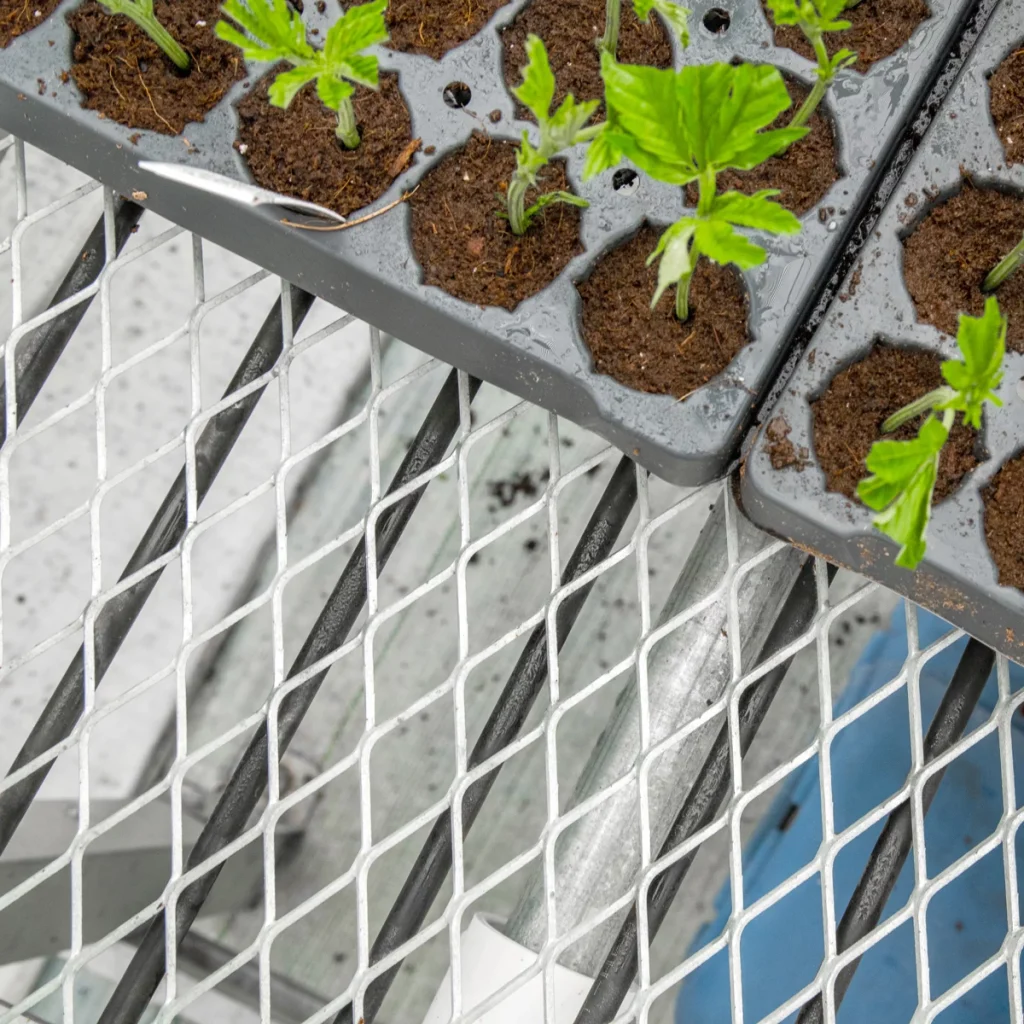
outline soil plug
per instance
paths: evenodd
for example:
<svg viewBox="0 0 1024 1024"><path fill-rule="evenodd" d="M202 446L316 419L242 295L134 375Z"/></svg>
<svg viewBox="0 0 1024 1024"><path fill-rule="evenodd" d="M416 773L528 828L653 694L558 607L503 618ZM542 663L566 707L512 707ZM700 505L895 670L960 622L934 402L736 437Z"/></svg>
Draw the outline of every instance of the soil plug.
<svg viewBox="0 0 1024 1024"><path fill-rule="evenodd" d="M526 40L527 66L522 69L523 81L513 92L517 99L533 113L539 127L540 140L537 148L531 144L528 131L524 131L517 155L517 165L504 200L506 208L500 215L506 217L514 234L523 235L539 212L552 203L564 203L584 208L589 205L586 200L562 190L541 194L530 207L525 208L525 199L528 189L537 184L537 175L559 152L591 139L602 131L602 125L585 127L599 105L599 101L577 103L570 93L552 115L550 111L555 89L555 81L544 45L540 38L532 34Z"/></svg>
<svg viewBox="0 0 1024 1024"><path fill-rule="evenodd" d="M947 383L902 408L883 423L882 429L886 434L924 413L928 413L915 439L906 441L876 440L866 458L866 467L872 475L859 482L857 494L870 509L880 513L873 521L875 527L901 545L895 564L910 569L916 568L926 552L926 533L941 453L952 428L956 412L962 412L964 423L980 430L984 403L1003 405L994 392L1001 381L1007 324L994 297L988 298L982 317L960 315L957 342L964 359L944 361L940 370ZM934 413L942 412L941 421Z"/></svg>
<svg viewBox="0 0 1024 1024"><path fill-rule="evenodd" d="M634 10L639 20L646 24L652 11L659 13L671 27L684 47L689 45L688 23L687 18L691 11L670 0L633 0ZM605 31L598 43L599 49L616 58L621 22L621 0L606 0L606 8Z"/></svg>
<svg viewBox="0 0 1024 1024"><path fill-rule="evenodd" d="M806 135L805 126L762 131L792 104L779 70L769 66L714 64L685 67L678 72L617 63L605 54L601 58L608 118L589 148L583 177L588 178L617 164L624 156L655 179L678 186L699 182L699 202L695 216L683 216L664 232L647 263L660 259L658 283L651 305L653 309L666 289L676 285L676 315L681 322L689 319L689 287L700 256L747 270L765 261L766 252L734 229L741 227L760 229L775 234L799 233L800 223L790 211L770 200L779 190L763 190L749 196L735 191L716 194L716 174L726 169L750 170Z"/></svg>
<svg viewBox="0 0 1024 1024"><path fill-rule="evenodd" d="M154 12L154 0L100 0L101 4L111 13L124 15L131 20L149 36L181 71L188 71L191 63L189 55L157 18Z"/></svg>
<svg viewBox="0 0 1024 1024"><path fill-rule="evenodd" d="M994 291L1010 277L1014 274L1024 261L1024 235L1021 240L997 265L986 277L983 283L982 289L985 293Z"/></svg>
<svg viewBox="0 0 1024 1024"><path fill-rule="evenodd" d="M247 60L258 62L288 61L294 67L278 74L268 90L271 105L287 108L297 93L309 82L315 81L318 98L338 116L337 137L346 148L355 149L360 141L352 101L356 84L378 89L378 58L360 51L388 40L384 17L388 0L378 0L349 8L327 31L323 49L316 49L308 42L302 16L283 0L227 0L222 9L244 32L224 20L219 21L215 29L218 37L239 47Z"/></svg>
<svg viewBox="0 0 1024 1024"><path fill-rule="evenodd" d="M837 17L846 9L854 5L846 0L766 0L775 24L781 26L798 26L812 46L817 60L817 76L814 86L790 123L791 128L805 125L817 108L839 71L857 62L857 54L845 48L838 51L834 57L829 57L824 42L824 32L848 30L852 24Z"/></svg>

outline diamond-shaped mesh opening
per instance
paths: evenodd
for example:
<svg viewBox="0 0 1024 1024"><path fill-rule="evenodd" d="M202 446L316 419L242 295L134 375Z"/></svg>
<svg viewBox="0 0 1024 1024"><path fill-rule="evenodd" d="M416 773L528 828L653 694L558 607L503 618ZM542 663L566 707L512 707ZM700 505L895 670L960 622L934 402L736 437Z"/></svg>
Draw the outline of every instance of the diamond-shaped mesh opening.
<svg viewBox="0 0 1024 1024"><path fill-rule="evenodd" d="M465 987L460 1021L484 1020L504 979L526 1000L519 1019L544 1021L546 978L575 992L567 1007L548 1002L548 1021L632 1020L793 1020L842 962L857 970L836 988L840 1018L968 1020L1011 1019L1006 964L1019 956L1018 819L1021 670L982 659L963 635L855 575L831 569L748 525L724 481L683 489L649 477L592 433L434 360L247 262L121 200L16 140L0 143L0 312L13 327L4 365L10 402L16 353L54 337L69 321L46 307L95 226L125 243L79 282L80 323L65 332L53 369L18 398L20 421L0 451L0 752L13 770L0 785L0 1024L27 1012L40 1021L347 1022L418 1024L456 971ZM189 900L182 878L197 840L207 863L226 858L220 879L195 920L177 920L180 948L140 982L144 931L163 934L166 899ZM525 957L510 975L488 946L480 964L459 934L484 914ZM954 707L967 710L933 751L931 726ZM45 774L21 796L31 759ZM138 981L142 995L130 1008L118 1002Z"/></svg>

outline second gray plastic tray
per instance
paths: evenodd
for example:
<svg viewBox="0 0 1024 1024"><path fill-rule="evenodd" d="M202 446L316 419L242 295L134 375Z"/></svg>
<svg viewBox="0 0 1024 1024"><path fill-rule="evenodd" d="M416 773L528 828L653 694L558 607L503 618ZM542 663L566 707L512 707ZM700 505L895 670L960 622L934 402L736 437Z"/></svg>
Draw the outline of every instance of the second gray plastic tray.
<svg viewBox="0 0 1024 1024"><path fill-rule="evenodd" d="M918 319L903 280L902 239L931 209L959 189L966 174L978 187L993 186L1020 194L1024 189L1024 165L1004 165L1004 154L989 113L988 77L1024 39L1024 0L1004 0L994 14L886 208L858 263L817 331L778 403L762 415L766 423L781 417L790 428L789 440L797 450L807 447L810 463L804 468L773 469L763 434L757 438L745 462L741 490L745 510L756 523L833 561L852 568L905 595L1017 661L1024 662L1024 592L1000 584L984 535L982 491L1008 459L1020 452L1024 432L1024 354L1008 352L1000 392L1003 408L986 407L983 440L988 456L949 499L934 507L928 530L926 558L914 572L895 566L896 546L871 526L872 513L860 504L825 490L825 476L814 456L811 404L826 388L836 373L865 356L876 340L928 350L949 359L958 355L954 339Z"/></svg>
<svg viewBox="0 0 1024 1024"><path fill-rule="evenodd" d="M182 162L245 180L248 170L232 145L237 134L234 104L242 94L241 82L202 124L189 125L183 139L143 131L132 145L132 131L83 109L74 86L61 78L70 61L71 37L63 17L79 0L66 0L46 22L0 51L0 126L125 194L133 194L157 212L426 351L594 430L665 479L694 486L726 471L795 334L811 311L884 171L887 159L908 127L965 23L974 0L930 0L932 14L899 52L877 63L865 74L841 73L827 102L835 123L842 176L817 206L803 216L801 235L783 239L756 238L770 252L766 263L749 274L751 341L720 376L685 400L636 392L595 371L579 329L579 298L575 285L603 255L646 221L665 224L681 213L681 192L643 178L636 193L627 197L613 190L611 171L584 185L580 180L583 152L571 152L567 165L574 189L592 204L582 215L583 251L550 286L512 311L475 307L424 284L410 245L409 212L405 206L360 227L335 233L311 233L283 226L274 213L235 206L140 171L139 160ZM496 137L515 138L522 129L502 79L499 31L526 5L520 0L502 9L483 31L439 60L381 50L382 68L394 70L412 115L413 135L437 150L401 174L380 204L396 198L483 125ZM701 22L712 0L693 5L693 44L676 63L739 59L771 63L808 82L814 67L791 50L778 48L758 0L746 0L731 7L728 31L714 35ZM441 95L451 82L468 83L473 96L466 109L451 109ZM307 25L322 31L339 10L333 1L325 16L305 5ZM486 115L498 109L502 122L493 126Z"/></svg>

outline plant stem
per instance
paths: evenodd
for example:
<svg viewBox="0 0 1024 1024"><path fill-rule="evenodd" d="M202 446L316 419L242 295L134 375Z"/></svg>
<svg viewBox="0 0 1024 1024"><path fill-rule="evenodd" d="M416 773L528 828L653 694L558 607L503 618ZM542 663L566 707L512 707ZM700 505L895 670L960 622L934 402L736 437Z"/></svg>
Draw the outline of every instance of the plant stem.
<svg viewBox="0 0 1024 1024"><path fill-rule="evenodd" d="M929 392L903 407L884 421L881 428L883 433L890 433L923 413L931 411L939 404L953 397L955 393L953 389L947 386L942 386ZM946 411L952 414L952 409Z"/></svg>
<svg viewBox="0 0 1024 1024"><path fill-rule="evenodd" d="M690 270L680 277L676 290L675 314L680 323L689 320L689 295L692 278L701 254L695 239L690 246ZM697 210L698 217L708 215L715 196L716 188L716 175L714 169L707 169L701 173L698 179L699 189L699 198Z"/></svg>
<svg viewBox="0 0 1024 1024"><path fill-rule="evenodd" d="M354 149L358 147L360 140L351 98L345 98L340 103L337 110L338 120L338 125L336 129L336 134L342 145L349 149Z"/></svg>
<svg viewBox="0 0 1024 1024"><path fill-rule="evenodd" d="M599 43L599 47L609 53L611 57L616 58L620 28L621 12L621 0L606 0L606 6L605 31Z"/></svg>
<svg viewBox="0 0 1024 1024"><path fill-rule="evenodd" d="M1003 258L995 268L985 278L982 288L983 292L992 292L1007 280L1020 266L1024 259L1024 235L1020 241L1007 256Z"/></svg>
<svg viewBox="0 0 1024 1024"><path fill-rule="evenodd" d="M528 182L516 172L510 182L507 194L506 206L510 229L515 235L522 236L527 228L524 208Z"/></svg>
<svg viewBox="0 0 1024 1024"><path fill-rule="evenodd" d="M813 45L818 62L818 76L812 89L796 114L789 123L788 127L796 128L805 126L807 122L814 113L826 93L834 78L834 73L822 70L829 68L829 57L820 31L814 30L804 30Z"/></svg>
<svg viewBox="0 0 1024 1024"><path fill-rule="evenodd" d="M136 10L125 12L161 49L180 70L187 71L190 67L190 58L186 52L157 18L154 14Z"/></svg>

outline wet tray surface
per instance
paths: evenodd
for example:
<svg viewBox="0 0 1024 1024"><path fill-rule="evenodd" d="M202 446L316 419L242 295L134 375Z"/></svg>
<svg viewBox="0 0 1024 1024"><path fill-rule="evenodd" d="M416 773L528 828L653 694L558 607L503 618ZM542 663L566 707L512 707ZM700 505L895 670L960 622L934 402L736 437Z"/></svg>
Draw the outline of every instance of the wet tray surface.
<svg viewBox="0 0 1024 1024"><path fill-rule="evenodd" d="M883 213L859 260L809 345L778 403L762 419L789 426L788 441L799 458L806 447L809 464L772 469L767 433L761 433L748 456L742 478L743 508L759 525L879 581L933 611L1016 660L1024 662L1024 592L997 583L997 569L986 543L982 494L1006 461L1020 452L1024 426L1024 353L1008 351L999 393L1003 408L986 407L982 438L986 459L964 478L955 494L933 507L925 559L914 573L893 565L896 546L871 527L872 513L860 504L825 489L825 475L813 450L811 405L839 372L863 359L877 340L950 358L958 355L954 338L919 320L903 275L903 241L930 212L961 190L964 174L978 190L990 187L1018 196L1024 188L1024 164L1006 165L1003 149L989 113L989 77L1024 40L1024 0L1005 0L996 10Z"/></svg>
<svg viewBox="0 0 1024 1024"><path fill-rule="evenodd" d="M805 320L881 175L884 164L926 93L965 21L972 0L930 0L931 13L902 48L865 72L843 71L824 104L834 122L841 176L817 205L803 215L801 235L788 238L754 237L769 253L766 263L749 274L751 341L719 376L685 399L640 393L596 372L580 332L580 299L574 283L584 278L602 255L627 238L646 220L664 225L682 213L683 192L644 178L629 196L612 188L612 171L583 184L581 149L568 155L571 187L592 204L581 216L583 250L551 285L513 310L472 306L424 284L410 245L410 211L406 205L349 231L316 233L283 226L277 212L242 208L146 174L137 167L140 159L181 162L247 180L249 171L233 146L237 133L236 105L247 84L238 82L204 122L188 124L182 138L130 130L83 108L73 81L64 82L73 39L64 17L80 0L66 0L46 22L0 50L0 126L127 195L134 194L157 213L255 261L337 306L479 377L538 403L601 434L661 477L692 486L724 473L797 328ZM395 70L412 118L412 133L432 155L420 154L375 206L397 198L481 127L497 138L516 139L523 128L503 81L500 33L526 5L520 2L503 7L485 28L440 60L379 49L382 70ZM675 53L676 65L739 58L774 65L809 84L814 66L790 49L775 47L770 26L756 0L731 6L728 29L715 34L703 25L712 2L693 4L691 46ZM446 85L464 81L473 94L465 109L451 108L442 98ZM306 26L322 32L339 7L332 0L325 15L305 4Z"/></svg>

